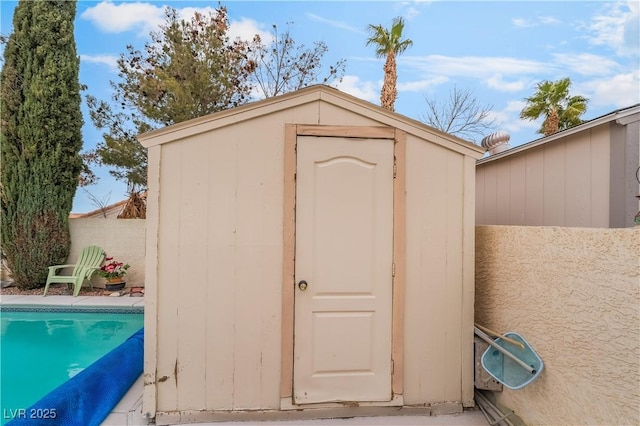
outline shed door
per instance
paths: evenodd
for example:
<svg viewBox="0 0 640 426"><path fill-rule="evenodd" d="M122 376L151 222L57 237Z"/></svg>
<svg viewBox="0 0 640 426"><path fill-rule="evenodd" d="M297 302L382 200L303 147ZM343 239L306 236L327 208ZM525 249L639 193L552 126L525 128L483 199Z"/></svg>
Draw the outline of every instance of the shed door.
<svg viewBox="0 0 640 426"><path fill-rule="evenodd" d="M342 401L391 401L392 277L393 245L393 173L394 141L387 139L356 139L350 138L298 136L297 141L296 236L295 281L294 400L296 404ZM301 289L299 283L304 280L307 284L306 290Z"/></svg>

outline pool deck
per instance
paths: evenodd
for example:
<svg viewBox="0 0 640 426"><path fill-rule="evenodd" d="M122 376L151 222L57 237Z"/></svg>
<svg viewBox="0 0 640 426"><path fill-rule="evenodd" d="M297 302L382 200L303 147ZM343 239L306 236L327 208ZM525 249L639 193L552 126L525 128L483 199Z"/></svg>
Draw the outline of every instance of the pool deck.
<svg viewBox="0 0 640 426"><path fill-rule="evenodd" d="M76 297L65 295L50 295L45 297L40 295L0 295L0 305L5 306L27 305L32 306L54 306L77 307L144 307L144 297L130 297L127 295L119 297L101 296L80 296Z"/></svg>
<svg viewBox="0 0 640 426"><path fill-rule="evenodd" d="M198 423L202 426L210 425L217 426L265 426L269 425L288 426L308 425L312 426L337 425L389 425L472 426L485 426L489 424L480 410L467 410L459 414L432 416L426 415L366 417L360 417L336 419L306 420L258 421L242 421L207 423ZM131 297L127 295L119 297L99 296L82 296L52 295L45 297L38 295L0 295L0 306L55 306L78 307L144 307L144 297ZM142 375L141 375L102 424L102 426L148 425L142 414L141 404L143 389Z"/></svg>

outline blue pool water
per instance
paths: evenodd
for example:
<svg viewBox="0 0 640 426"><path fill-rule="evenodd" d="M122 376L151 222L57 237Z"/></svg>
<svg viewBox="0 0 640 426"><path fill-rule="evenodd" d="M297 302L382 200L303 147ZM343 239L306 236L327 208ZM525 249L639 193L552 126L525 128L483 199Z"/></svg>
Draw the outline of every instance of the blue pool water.
<svg viewBox="0 0 640 426"><path fill-rule="evenodd" d="M1 424L5 424L10 418L10 413L20 409L26 409L49 392L75 375L120 344L143 326L143 313L67 312L11 312L1 311L0 316L1 333L0 348L0 390Z"/></svg>

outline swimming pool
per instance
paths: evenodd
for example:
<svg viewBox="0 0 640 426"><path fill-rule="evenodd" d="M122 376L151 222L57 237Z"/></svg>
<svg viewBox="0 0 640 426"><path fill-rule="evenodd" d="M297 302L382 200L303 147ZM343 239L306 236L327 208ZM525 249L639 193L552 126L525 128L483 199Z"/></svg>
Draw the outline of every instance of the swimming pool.
<svg viewBox="0 0 640 426"><path fill-rule="evenodd" d="M29 407L49 392L75 375L120 344L143 326L143 315L141 310L128 309L110 310L54 309L8 310L4 306L0 312L1 337L0 358L0 405L2 409L0 424L4 424L10 420L12 412Z"/></svg>

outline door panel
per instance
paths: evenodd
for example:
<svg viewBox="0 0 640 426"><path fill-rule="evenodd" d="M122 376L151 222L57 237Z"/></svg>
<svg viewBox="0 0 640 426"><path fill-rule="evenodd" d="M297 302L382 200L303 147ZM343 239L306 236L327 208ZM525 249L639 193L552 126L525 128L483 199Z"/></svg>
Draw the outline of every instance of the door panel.
<svg viewBox="0 0 640 426"><path fill-rule="evenodd" d="M372 139L368 140L333 137L297 137L296 235L296 283L304 279L308 284L307 290L295 289L294 398L297 404L339 401L389 401L391 397L391 355L393 211L393 140Z"/></svg>

